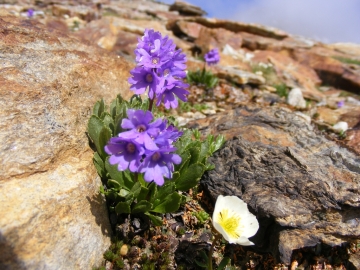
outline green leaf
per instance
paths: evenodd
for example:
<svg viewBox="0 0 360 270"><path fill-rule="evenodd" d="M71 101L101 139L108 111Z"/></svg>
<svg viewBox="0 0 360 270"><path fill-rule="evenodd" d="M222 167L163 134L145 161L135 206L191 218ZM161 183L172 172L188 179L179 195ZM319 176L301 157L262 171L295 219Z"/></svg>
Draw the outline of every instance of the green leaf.
<svg viewBox="0 0 360 270"><path fill-rule="evenodd" d="M127 213L131 213L131 209L130 207L132 202L128 201L124 201L126 202L120 202L115 206L115 210L117 214Z"/></svg>
<svg viewBox="0 0 360 270"><path fill-rule="evenodd" d="M102 100L96 102L93 108L93 113L95 116L100 117L102 113L103 113L105 109L105 105L103 99L100 99Z"/></svg>
<svg viewBox="0 0 360 270"><path fill-rule="evenodd" d="M149 198L149 202L153 203L154 202L156 198L158 193L158 189L156 184L154 182L150 184L148 188L149 192L148 193Z"/></svg>
<svg viewBox="0 0 360 270"><path fill-rule="evenodd" d="M93 162L96 169L98 173L101 178L105 178L106 177L106 173L104 163L103 161L97 152L95 152L93 158Z"/></svg>
<svg viewBox="0 0 360 270"><path fill-rule="evenodd" d="M217 269L220 270L226 269L225 268L231 261L232 260L228 257L224 257L220 263Z"/></svg>
<svg viewBox="0 0 360 270"><path fill-rule="evenodd" d="M205 166L204 165L199 163L194 163L196 164L192 164L187 168L182 170L178 179L176 179L175 184L177 189L182 191L186 191L193 187L197 185L199 181L205 170Z"/></svg>
<svg viewBox="0 0 360 270"><path fill-rule="evenodd" d="M167 196L166 196L164 200L160 201L161 202L150 211L152 212L163 213L167 213L174 212L179 209L181 200L181 196L177 193L175 192L171 194Z"/></svg>
<svg viewBox="0 0 360 270"><path fill-rule="evenodd" d="M190 154L191 156L190 160L190 164L193 164L199 162L200 151L200 147L193 147L189 149Z"/></svg>
<svg viewBox="0 0 360 270"><path fill-rule="evenodd" d="M122 190L121 188L118 194L120 197L125 198L129 195L130 192L127 190L122 188Z"/></svg>
<svg viewBox="0 0 360 270"><path fill-rule="evenodd" d="M140 192L137 197L138 202L139 201L144 200L146 200L146 198L149 192L149 189L147 187L141 186Z"/></svg>
<svg viewBox="0 0 360 270"><path fill-rule="evenodd" d="M141 185L139 182L136 182L133 186L130 191L133 193L135 198L139 198L138 197L141 191L142 186Z"/></svg>
<svg viewBox="0 0 360 270"><path fill-rule="evenodd" d="M104 125L110 128L112 132L114 131L114 121L110 114L107 112L103 112L101 116L102 122L103 120ZM113 136L114 133L112 133Z"/></svg>
<svg viewBox="0 0 360 270"><path fill-rule="evenodd" d="M219 150L224 144L225 142L225 138L222 134L217 136L214 144L212 145L214 145L213 152L212 151L211 156L215 151Z"/></svg>
<svg viewBox="0 0 360 270"><path fill-rule="evenodd" d="M100 118L94 115L92 115L89 120L88 125L88 132L90 137L93 141L96 147L97 151L102 159L105 159L106 155L107 155L104 149L104 147L111 137L111 130L107 127L105 125Z"/></svg>
<svg viewBox="0 0 360 270"><path fill-rule="evenodd" d="M163 223L162 219L159 217L151 214L147 212L144 214L147 215L152 222L155 226L161 226Z"/></svg>
<svg viewBox="0 0 360 270"><path fill-rule="evenodd" d="M183 167L187 167L190 160L191 156L189 152L190 151L186 151L180 154L181 160L182 160L180 164L176 165L175 166L175 171L180 171ZM174 175L172 179L175 180Z"/></svg>
<svg viewBox="0 0 360 270"><path fill-rule="evenodd" d="M158 189L158 192L156 198L157 199L160 201L163 201L168 195L173 193L174 191L175 193L175 185L173 181L168 181L162 186L158 186L157 191Z"/></svg>
<svg viewBox="0 0 360 270"><path fill-rule="evenodd" d="M142 200L137 203L136 204L133 208L132 211L132 213L144 213L148 211L152 208L152 204L149 202L145 200Z"/></svg>
<svg viewBox="0 0 360 270"><path fill-rule="evenodd" d="M107 186L110 188L114 188L115 189L120 190L121 187L118 181L111 179L110 178L107 182Z"/></svg>
<svg viewBox="0 0 360 270"><path fill-rule="evenodd" d="M131 178L132 177L126 177L124 172L118 170L118 164L112 165L109 163L109 157L107 157L105 163L105 168L109 174L111 179L113 179L117 181L121 187L125 188L128 190L129 190L133 187L134 183Z"/></svg>

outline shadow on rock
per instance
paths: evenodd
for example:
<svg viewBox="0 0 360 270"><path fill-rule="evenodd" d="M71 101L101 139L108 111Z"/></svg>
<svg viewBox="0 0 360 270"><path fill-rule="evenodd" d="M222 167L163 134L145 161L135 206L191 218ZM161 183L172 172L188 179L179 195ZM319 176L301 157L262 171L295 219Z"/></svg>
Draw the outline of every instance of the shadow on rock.
<svg viewBox="0 0 360 270"><path fill-rule="evenodd" d="M5 270L10 270L14 269L21 270L25 270L26 268L24 264L18 257L13 249L11 244L7 241L5 236L0 232L0 269Z"/></svg>
<svg viewBox="0 0 360 270"><path fill-rule="evenodd" d="M91 198L88 196L86 197L90 205L90 209L92 214L95 218L95 220L96 224L100 226L102 232L104 236L110 237L112 236L112 232L108 216L103 213L108 211L106 205L105 199L100 193L95 195L94 194Z"/></svg>

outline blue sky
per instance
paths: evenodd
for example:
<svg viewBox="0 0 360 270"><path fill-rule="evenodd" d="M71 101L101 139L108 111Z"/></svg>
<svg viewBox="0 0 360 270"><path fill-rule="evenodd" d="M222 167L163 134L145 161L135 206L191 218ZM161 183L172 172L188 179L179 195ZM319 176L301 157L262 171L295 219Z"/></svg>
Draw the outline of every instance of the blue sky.
<svg viewBox="0 0 360 270"><path fill-rule="evenodd" d="M186 0L186 2L202 7L207 12L209 17L233 20L251 23L257 23L282 29L288 33L316 39L316 40L328 43L345 42L360 43L360 0ZM171 4L175 0L160 0L160 1Z"/></svg>

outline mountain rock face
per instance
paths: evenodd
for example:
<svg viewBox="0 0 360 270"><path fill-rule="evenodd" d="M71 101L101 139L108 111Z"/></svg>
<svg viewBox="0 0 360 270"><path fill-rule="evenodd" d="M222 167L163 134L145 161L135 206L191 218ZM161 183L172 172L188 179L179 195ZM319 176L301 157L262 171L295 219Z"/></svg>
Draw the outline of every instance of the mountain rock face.
<svg viewBox="0 0 360 270"><path fill-rule="evenodd" d="M290 264L295 250L323 243L334 246L360 239L359 193L360 171L360 44L325 44L260 25L203 17L206 13L200 8L180 1L170 6L151 0L68 0L64 1L36 0L3 0L0 5L0 114L1 118L0 185L0 269L89 269L101 263L102 255L110 244L111 229L104 200L98 193L101 182L92 163L92 152L86 132L86 126L93 104L102 97L107 103L119 93L127 100L131 95L127 81L130 71L134 66L134 48L146 28L151 28L168 36L187 54L189 71L201 70L205 64L199 59L210 49L219 48L221 59L218 65L205 68L220 78L218 85L211 90L199 85L191 86L189 99L192 105L200 105L204 108L183 113L172 111L180 123L189 127L198 127L203 134L224 134L228 142L210 161L217 167L202 178L201 186L214 202L218 195L237 195L249 204L250 210L259 217L261 231L253 238L258 252L271 252L281 262ZM295 89L302 99L300 108L287 101L287 95ZM340 134L334 133L332 125L345 121L350 129ZM349 260L355 269L360 269L358 254L349 254ZM34 16L28 17L27 10L34 9Z"/></svg>
<svg viewBox="0 0 360 270"><path fill-rule="evenodd" d="M87 121L94 103L102 97L108 101L118 94L128 97L128 87L126 81L131 65L123 58L111 56L101 49L83 44L61 32L49 32L44 25L34 20L26 20L13 17L0 17L0 51L1 61L0 88L1 142L0 161L0 269L90 269L102 261L102 254L110 244L111 230L104 198L99 195L100 180L96 173L92 161L93 152L90 148L86 132Z"/></svg>

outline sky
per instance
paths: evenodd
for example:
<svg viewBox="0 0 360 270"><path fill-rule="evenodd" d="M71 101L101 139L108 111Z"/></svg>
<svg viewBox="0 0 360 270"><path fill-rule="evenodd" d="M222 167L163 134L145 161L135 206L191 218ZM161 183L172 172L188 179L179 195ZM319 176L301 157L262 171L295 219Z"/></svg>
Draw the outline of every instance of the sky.
<svg viewBox="0 0 360 270"><path fill-rule="evenodd" d="M249 23L256 23L274 27L283 30L288 33L302 36L326 43L347 42L360 44L360 0L184 0L187 2L200 7L208 13L207 17L232 20ZM172 4L175 0L159 0L166 3Z"/></svg>

